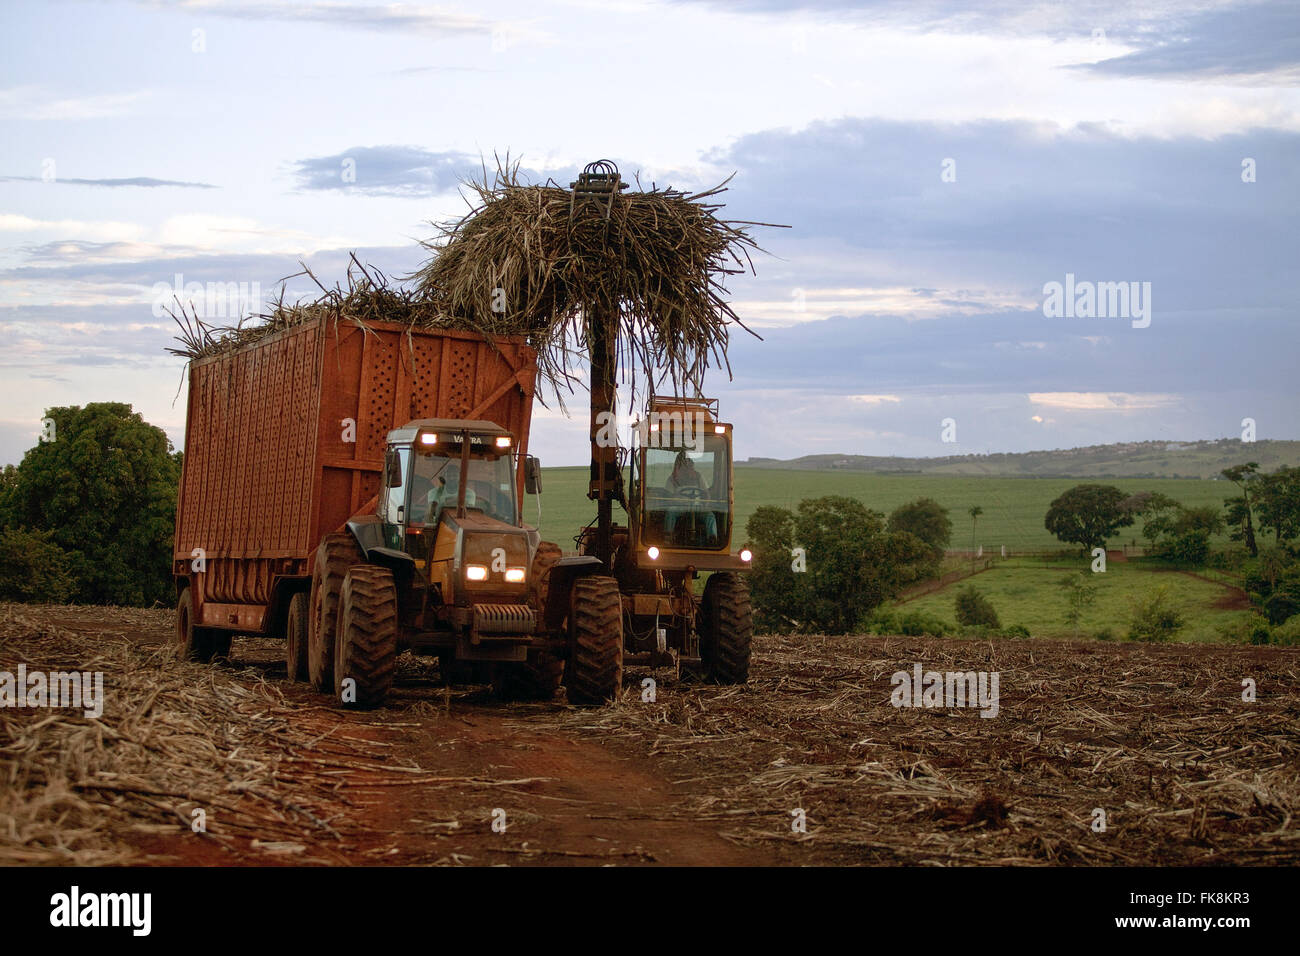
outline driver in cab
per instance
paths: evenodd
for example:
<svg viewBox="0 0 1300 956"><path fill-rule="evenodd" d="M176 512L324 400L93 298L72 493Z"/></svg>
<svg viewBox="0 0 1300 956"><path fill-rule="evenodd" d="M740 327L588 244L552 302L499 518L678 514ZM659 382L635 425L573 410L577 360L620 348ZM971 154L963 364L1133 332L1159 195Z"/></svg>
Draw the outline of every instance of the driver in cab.
<svg viewBox="0 0 1300 956"><path fill-rule="evenodd" d="M685 450L681 450L677 453L672 472L664 488L670 497L683 500L679 506L668 508L665 514L665 532L671 542L675 527L681 517L695 511L695 502L707 492L703 479ZM705 530L710 538L716 538L716 520L712 511L703 511Z"/></svg>

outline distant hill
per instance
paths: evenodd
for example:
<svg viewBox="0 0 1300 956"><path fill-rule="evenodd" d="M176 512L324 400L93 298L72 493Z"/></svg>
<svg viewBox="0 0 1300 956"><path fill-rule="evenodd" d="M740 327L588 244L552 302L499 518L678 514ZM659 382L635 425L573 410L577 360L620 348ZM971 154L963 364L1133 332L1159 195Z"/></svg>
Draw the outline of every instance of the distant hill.
<svg viewBox="0 0 1300 956"><path fill-rule="evenodd" d="M840 454L813 455L792 459L751 458L737 465L759 468L928 475L1021 477L1074 477L1119 478L1126 477L1213 478L1224 468L1254 460L1265 473L1283 465L1300 466L1300 441L1264 440L1246 443L1238 439L1216 439L1191 442L1146 441L1019 453L978 454L927 458L884 457Z"/></svg>

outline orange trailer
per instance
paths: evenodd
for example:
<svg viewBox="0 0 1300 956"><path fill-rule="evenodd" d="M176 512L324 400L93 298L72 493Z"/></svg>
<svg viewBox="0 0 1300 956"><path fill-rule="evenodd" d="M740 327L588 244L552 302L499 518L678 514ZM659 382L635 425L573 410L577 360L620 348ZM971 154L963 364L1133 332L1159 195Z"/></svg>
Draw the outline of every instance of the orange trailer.
<svg viewBox="0 0 1300 956"><path fill-rule="evenodd" d="M185 448L174 540L174 566L179 608L193 616L190 625L205 632L215 648L227 646L232 633L283 634L289 601L296 593L308 591L319 542L355 516L373 509L384 465L387 432L412 420L431 418L488 420L513 433L517 442L520 507L537 368L535 352L522 337L486 337L472 333L422 330L389 323L357 324L317 320L274 333L233 351L197 359L190 363Z"/></svg>

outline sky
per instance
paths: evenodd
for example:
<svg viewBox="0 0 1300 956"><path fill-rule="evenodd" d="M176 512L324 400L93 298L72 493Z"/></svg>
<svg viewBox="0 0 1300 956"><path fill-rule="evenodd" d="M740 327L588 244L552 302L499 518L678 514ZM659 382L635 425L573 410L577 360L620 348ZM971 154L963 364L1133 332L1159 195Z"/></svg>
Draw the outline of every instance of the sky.
<svg viewBox="0 0 1300 956"><path fill-rule="evenodd" d="M1192 0L1186 3L832 0L403 3L325 2L0 2L0 464L17 462L37 440L46 407L127 401L183 447L185 362L166 352L176 328L158 306L160 290L215 282L261 305L305 262L327 285L342 279L350 253L396 277L421 266L433 225L467 210L461 184L508 153L533 179L569 183L589 160L612 158L627 179L694 190L732 178L724 217L789 225L758 230L754 272L727 281L734 309L756 335L732 329L731 372L713 371L705 387L736 427L736 458L832 453L923 456L1051 449L1120 441L1240 437L1249 418L1258 438L1299 439L1296 353L1300 340L1300 4L1292 0ZM588 456L582 396L568 418L552 403L535 411L532 449L547 465L582 464ZM286 299L310 296L302 278L284 283Z"/></svg>

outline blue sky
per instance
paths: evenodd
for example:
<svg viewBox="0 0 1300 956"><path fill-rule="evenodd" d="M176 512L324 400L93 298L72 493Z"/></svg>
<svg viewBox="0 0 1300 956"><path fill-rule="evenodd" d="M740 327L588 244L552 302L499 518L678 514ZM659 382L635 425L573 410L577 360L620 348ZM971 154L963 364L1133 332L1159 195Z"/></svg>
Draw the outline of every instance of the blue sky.
<svg viewBox="0 0 1300 956"><path fill-rule="evenodd" d="M393 4L244 2L0 4L0 463L15 462L36 439L46 406L127 400L181 444L183 362L164 353L174 329L152 309L156 283L259 283L265 297L304 260L326 281L340 279L350 250L394 276L419 266L430 223L464 210L456 185L507 150L537 176L567 183L585 162L608 155L630 177L693 189L735 174L727 213L792 226L758 233L769 254L729 285L738 313L764 337L733 336L733 381L717 374L707 385L737 426L737 457L831 452L924 455L1026 450L1128 440L1238 436L1248 416L1262 438L1299 438L1295 379L1300 293L1300 5L1293 2L1081 3L951 2L574 2ZM1125 317L1045 318L1044 284L1078 281L1151 283L1151 324L1138 329ZM585 421L538 409L533 448L550 465L585 461ZM941 442L942 419L956 419L956 444Z"/></svg>

